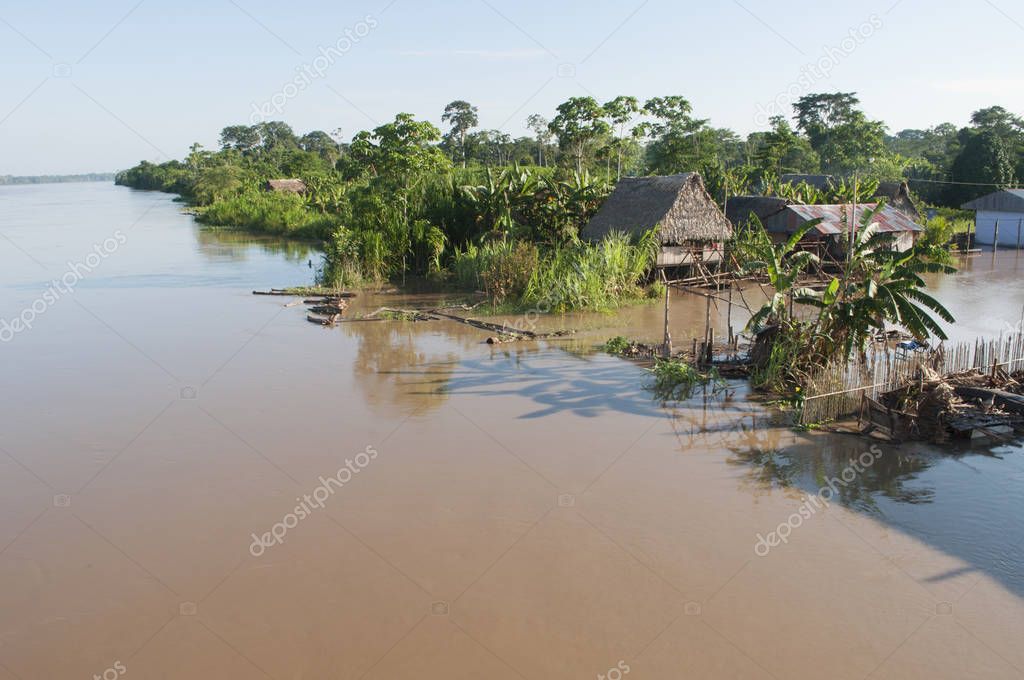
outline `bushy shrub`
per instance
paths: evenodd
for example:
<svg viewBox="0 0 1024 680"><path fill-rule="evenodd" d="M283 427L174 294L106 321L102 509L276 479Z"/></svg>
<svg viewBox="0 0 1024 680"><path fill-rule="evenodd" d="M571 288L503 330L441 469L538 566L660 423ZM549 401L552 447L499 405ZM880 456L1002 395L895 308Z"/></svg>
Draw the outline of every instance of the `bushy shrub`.
<svg viewBox="0 0 1024 680"><path fill-rule="evenodd" d="M201 223L219 226L243 226L251 230L264 233L322 240L327 239L337 225L336 218L318 213L310 209L301 196L251 190L225 200L216 202L202 210L197 217Z"/></svg>

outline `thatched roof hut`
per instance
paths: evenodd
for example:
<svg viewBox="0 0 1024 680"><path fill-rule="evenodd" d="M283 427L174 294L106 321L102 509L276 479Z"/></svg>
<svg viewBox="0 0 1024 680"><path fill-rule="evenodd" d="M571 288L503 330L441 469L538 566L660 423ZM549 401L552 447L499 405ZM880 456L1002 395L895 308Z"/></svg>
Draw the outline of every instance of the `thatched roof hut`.
<svg viewBox="0 0 1024 680"><path fill-rule="evenodd" d="M881 182L873 197L886 199L886 204L896 209L915 220L919 220L921 215L914 202L911 196L908 182Z"/></svg>
<svg viewBox="0 0 1024 680"><path fill-rule="evenodd" d="M729 198L726 207L726 216L734 227L739 227L749 221L752 215L756 216L762 223L785 209L792 201L783 198L768 196L737 196Z"/></svg>
<svg viewBox="0 0 1024 680"><path fill-rule="evenodd" d="M305 193L307 188L302 179L270 179L264 185L264 190L279 193L286 193L301 194Z"/></svg>
<svg viewBox="0 0 1024 680"><path fill-rule="evenodd" d="M660 243L664 246L680 246L699 243L721 243L732 237L732 227L718 206L706 191L702 178L697 172L678 175L622 179L604 204L581 233L583 240L598 241L614 231L637 236L656 227Z"/></svg>

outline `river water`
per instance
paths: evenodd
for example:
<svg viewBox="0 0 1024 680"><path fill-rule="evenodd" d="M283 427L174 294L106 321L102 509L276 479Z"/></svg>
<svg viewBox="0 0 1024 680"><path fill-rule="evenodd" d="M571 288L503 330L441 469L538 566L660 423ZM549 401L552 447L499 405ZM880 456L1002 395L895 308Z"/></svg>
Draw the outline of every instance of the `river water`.
<svg viewBox="0 0 1024 680"><path fill-rule="evenodd" d="M656 303L615 314L541 318L540 327L580 329L571 340L487 346L484 332L455 323L365 322L325 330L305 322L305 309L251 294L251 290L311 282L318 255L307 247L199 228L169 196L97 184L0 187L0 332L4 387L0 441L0 680L50 678L622 678L1011 678L1024 670L1024 460L1019 446L936 449L923 446L878 447L853 437L794 431L739 383L672 405L652 401L642 367L595 352L594 345L616 334L660 341L663 309ZM1016 251L973 257L958 275L933 281L940 297L957 315L956 337L996 334L1020 321L1024 295ZM704 328L704 301L683 296L671 308L673 336L684 343ZM416 303L402 295L363 295L357 310ZM727 327L724 313L714 315L719 336Z"/></svg>

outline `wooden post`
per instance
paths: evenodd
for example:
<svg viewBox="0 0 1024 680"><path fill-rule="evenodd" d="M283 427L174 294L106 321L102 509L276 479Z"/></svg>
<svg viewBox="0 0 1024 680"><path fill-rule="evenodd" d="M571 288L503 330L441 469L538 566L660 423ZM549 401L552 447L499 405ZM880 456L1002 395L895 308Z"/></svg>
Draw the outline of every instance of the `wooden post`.
<svg viewBox="0 0 1024 680"><path fill-rule="evenodd" d="M672 357L672 341L669 328L670 310L670 286L665 275L664 270L661 273L663 283L665 287L664 322L664 353L666 358Z"/></svg>
<svg viewBox="0 0 1024 680"><path fill-rule="evenodd" d="M731 321L732 311L733 286L730 285L729 289L728 300L727 320L728 336L728 344L732 345L734 336L733 335L733 329Z"/></svg>
<svg viewBox="0 0 1024 680"><path fill-rule="evenodd" d="M711 352L710 346L711 324L711 294L706 294L706 321L704 337L704 354L710 356Z"/></svg>
<svg viewBox="0 0 1024 680"><path fill-rule="evenodd" d="M1024 217L1018 221L1017 240L1017 246L1018 252L1021 248L1022 242L1022 227L1024 227Z"/></svg>
<svg viewBox="0 0 1024 680"><path fill-rule="evenodd" d="M998 251L999 241L999 220L996 220L994 229L994 233L993 254L994 254Z"/></svg>

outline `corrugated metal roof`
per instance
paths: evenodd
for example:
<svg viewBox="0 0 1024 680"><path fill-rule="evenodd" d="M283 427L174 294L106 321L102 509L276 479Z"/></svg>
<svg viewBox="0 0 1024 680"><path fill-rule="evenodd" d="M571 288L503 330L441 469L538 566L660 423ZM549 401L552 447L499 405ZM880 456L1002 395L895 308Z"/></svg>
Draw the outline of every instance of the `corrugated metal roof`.
<svg viewBox="0 0 1024 680"><path fill-rule="evenodd" d="M845 233L850 220L852 205L790 205L785 210L797 219L786 219L786 226L793 229L810 220L821 218L823 220L815 228L818 233L828 235ZM872 223L877 224L880 232L898 233L905 232L921 232L924 228L914 222L905 214L889 206L885 206L873 216ZM875 208L877 204L865 204L857 206L853 221L859 228L861 224L862 215L867 211ZM844 225L843 216L845 212L847 222Z"/></svg>
<svg viewBox="0 0 1024 680"><path fill-rule="evenodd" d="M1005 212L1024 212L1024 189L1008 189L991 193L964 204L960 207L967 210Z"/></svg>

